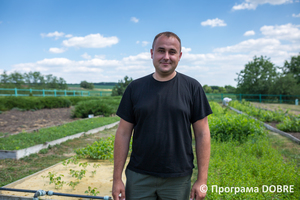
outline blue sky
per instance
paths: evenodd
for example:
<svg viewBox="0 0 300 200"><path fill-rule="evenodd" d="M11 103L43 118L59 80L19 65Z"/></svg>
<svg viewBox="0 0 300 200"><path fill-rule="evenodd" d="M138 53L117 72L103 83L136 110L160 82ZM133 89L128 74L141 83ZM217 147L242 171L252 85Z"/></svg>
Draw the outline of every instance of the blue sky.
<svg viewBox="0 0 300 200"><path fill-rule="evenodd" d="M299 0L215 0L206 1L148 0L119 1L97 0L0 0L0 74L5 70L9 73L16 71L23 73L31 71L39 71L44 75L52 74L55 76L64 78L68 83L79 83L84 80L91 82L116 82L126 75L135 79L154 72L150 52L152 41L156 34L165 31L171 31L177 34L182 40L183 54L176 71L189 75L196 79L202 84L223 86L228 85L236 86L237 75L254 56L267 56L275 65L280 66L293 55L298 55L300 51L300 5Z"/></svg>

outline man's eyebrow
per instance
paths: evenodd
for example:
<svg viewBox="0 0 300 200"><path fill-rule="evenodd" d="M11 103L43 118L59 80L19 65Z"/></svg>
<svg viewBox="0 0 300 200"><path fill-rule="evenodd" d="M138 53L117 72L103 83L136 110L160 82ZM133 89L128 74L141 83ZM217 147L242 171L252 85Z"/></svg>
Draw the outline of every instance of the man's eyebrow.
<svg viewBox="0 0 300 200"><path fill-rule="evenodd" d="M158 47L158 50L165 50L165 48L163 47ZM168 50L175 51L177 52L177 50L172 48Z"/></svg>

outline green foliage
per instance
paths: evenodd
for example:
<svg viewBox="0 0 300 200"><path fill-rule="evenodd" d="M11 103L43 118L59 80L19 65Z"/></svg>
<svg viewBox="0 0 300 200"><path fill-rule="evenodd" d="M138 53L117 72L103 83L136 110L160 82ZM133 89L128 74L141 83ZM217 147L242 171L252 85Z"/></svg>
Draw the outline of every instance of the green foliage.
<svg viewBox="0 0 300 200"><path fill-rule="evenodd" d="M85 132L92 129L96 128L118 121L120 117L100 117L98 118L94 118L76 121L59 126L47 128L39 129L39 132L28 133L24 132L20 133L16 135L11 135L4 138L0 138L0 150L14 150L27 148L35 145L40 144L62 138L67 136L76 134L81 132Z"/></svg>
<svg viewBox="0 0 300 200"><path fill-rule="evenodd" d="M300 95L300 86L299 82L297 85L297 80L292 73L289 73L285 74L281 74L274 82L274 83L270 89L270 93L272 94L291 95ZM289 99L294 101L295 97L290 98L283 96L284 100L287 99Z"/></svg>
<svg viewBox="0 0 300 200"><path fill-rule="evenodd" d="M80 86L81 87L87 89L94 89L94 84L92 83L90 83L86 81L81 81Z"/></svg>
<svg viewBox="0 0 300 200"><path fill-rule="evenodd" d="M67 89L67 85L65 80L63 78L54 76L51 74L45 76L43 75L39 72L31 72L22 74L16 71L11 73L9 76L5 70L0 76L0 87L9 88L15 88L13 87L20 88L24 88L23 84L27 85L27 87L36 88L42 88L63 89Z"/></svg>
<svg viewBox="0 0 300 200"><path fill-rule="evenodd" d="M76 155L83 158L100 159L104 160L108 159L112 159L113 157L114 139L116 138L113 136L106 138L101 138L97 141L96 141L91 145L89 145L85 148L75 150Z"/></svg>
<svg viewBox="0 0 300 200"><path fill-rule="evenodd" d="M206 199L286 199L298 199L300 195L300 172L294 161L286 161L278 151L272 147L267 137L258 137L254 140L249 140L242 144L235 141L222 142L212 139L211 144L211 154L208 175L208 190ZM219 187L250 187L258 187L260 192L240 192L235 194L234 191L219 193L211 190L213 185L217 185ZM294 193L280 193L262 192L262 185L294 185ZM192 177L197 177L197 175Z"/></svg>
<svg viewBox="0 0 300 200"><path fill-rule="evenodd" d="M241 72L236 75L238 75L237 79L235 79L237 82L237 93L252 94L268 94L270 88L273 84L274 80L276 79L278 75L276 71L277 67L271 62L270 63L270 59L262 56L260 57L256 57L255 55L254 59L246 64L244 70L240 71Z"/></svg>
<svg viewBox="0 0 300 200"><path fill-rule="evenodd" d="M80 180L85 177L85 175L87 170L86 169L82 169L79 171L80 170L76 170L70 169L70 174L71 176L77 178L75 179Z"/></svg>
<svg viewBox="0 0 300 200"><path fill-rule="evenodd" d="M50 182L49 181L50 186L53 182L55 186L55 190L56 189L62 188L65 183L66 185L66 182L64 181L62 181L62 177L64 177L64 175L63 174L57 175L56 173L48 172L48 176L44 177L46 176L41 176L44 178L49 178Z"/></svg>
<svg viewBox="0 0 300 200"><path fill-rule="evenodd" d="M88 117L89 114L93 114L96 116L101 115L108 116L114 113L116 113L116 109L115 111L112 106L105 102L97 100L91 100L89 101L83 101L78 103L78 105L76 105L74 110L72 112L72 117L79 118L84 118Z"/></svg>
<svg viewBox="0 0 300 200"><path fill-rule="evenodd" d="M235 140L233 141L243 142L248 141L249 137L253 138L259 135L264 135L264 129L260 124L260 123L253 119L251 119L243 115L242 115L224 114L226 115L213 116L209 116L209 124L211 135L211 137L217 140L222 141L228 141Z"/></svg>
<svg viewBox="0 0 300 200"><path fill-rule="evenodd" d="M283 122L279 124L277 124L277 128L283 131L290 132L296 131L296 132L300 130L300 120L299 116L292 115L290 112L289 114L287 109L287 111L283 111L282 109L279 109L274 112L256 108L250 104L251 103L243 100L241 104L237 101L230 101L229 105L239 110L264 122L274 122L272 121L279 122Z"/></svg>
<svg viewBox="0 0 300 200"><path fill-rule="evenodd" d="M298 84L300 84L300 54L297 56L293 56L292 55L291 60L290 62L286 61L285 62L285 63L282 69L285 74L292 74L295 79L296 79Z"/></svg>
<svg viewBox="0 0 300 200"><path fill-rule="evenodd" d="M101 192L97 191L97 188L93 188L93 189L89 186L88 185L88 190L85 191L85 193L90 195L93 196L98 196L96 195L100 193Z"/></svg>
<svg viewBox="0 0 300 200"><path fill-rule="evenodd" d="M225 111L220 104L216 102L212 101L209 101L210 106L213 112L213 115L216 116L225 114L225 113L227 109Z"/></svg>
<svg viewBox="0 0 300 200"><path fill-rule="evenodd" d="M283 131L290 132L300 132L300 114L298 117L294 117L286 116L283 121L282 123L276 125L277 128Z"/></svg>
<svg viewBox="0 0 300 200"><path fill-rule="evenodd" d="M130 83L130 81L131 83L133 79L128 77L129 76L125 76L124 78L124 82L123 80L119 80L118 84L115 85L112 90L112 96L122 96L124 94L125 90Z"/></svg>
<svg viewBox="0 0 300 200"><path fill-rule="evenodd" d="M0 97L0 110L4 111L9 110L13 108L18 108L24 110L37 110L45 108L55 108L70 107L71 105L71 101L66 98L62 97L20 97L10 96L8 97Z"/></svg>

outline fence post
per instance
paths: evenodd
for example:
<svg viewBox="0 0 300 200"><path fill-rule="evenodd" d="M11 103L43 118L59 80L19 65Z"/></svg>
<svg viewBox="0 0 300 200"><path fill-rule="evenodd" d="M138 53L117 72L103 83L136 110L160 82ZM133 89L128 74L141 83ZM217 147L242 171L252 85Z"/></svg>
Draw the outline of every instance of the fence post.
<svg viewBox="0 0 300 200"><path fill-rule="evenodd" d="M56 98L56 89L54 89L54 95Z"/></svg>
<svg viewBox="0 0 300 200"><path fill-rule="evenodd" d="M15 88L15 96L18 96L17 92L17 88Z"/></svg>
<svg viewBox="0 0 300 200"><path fill-rule="evenodd" d="M261 104L261 94L259 94L259 101Z"/></svg>
<svg viewBox="0 0 300 200"><path fill-rule="evenodd" d="M240 92L240 102L242 102L242 94Z"/></svg>
<svg viewBox="0 0 300 200"><path fill-rule="evenodd" d="M282 102L282 95L280 93L280 105Z"/></svg>
<svg viewBox="0 0 300 200"><path fill-rule="evenodd" d="M73 96L77 96L75 94L75 90L73 90Z"/></svg>
<svg viewBox="0 0 300 200"><path fill-rule="evenodd" d="M102 96L102 91L100 91L100 96Z"/></svg>
<svg viewBox="0 0 300 200"><path fill-rule="evenodd" d="M83 91L81 91L81 96L83 96Z"/></svg>
<svg viewBox="0 0 300 200"><path fill-rule="evenodd" d="M90 96L90 90L88 93L88 96Z"/></svg>
<svg viewBox="0 0 300 200"><path fill-rule="evenodd" d="M30 87L30 92L29 97L31 93L33 97L32 90Z"/></svg>
<svg viewBox="0 0 300 200"><path fill-rule="evenodd" d="M223 93L221 93L221 102L223 99Z"/></svg>
<svg viewBox="0 0 300 200"><path fill-rule="evenodd" d="M43 97L45 97L45 90L43 88Z"/></svg>
<svg viewBox="0 0 300 200"><path fill-rule="evenodd" d="M66 89L65 91L65 96L67 96Z"/></svg>

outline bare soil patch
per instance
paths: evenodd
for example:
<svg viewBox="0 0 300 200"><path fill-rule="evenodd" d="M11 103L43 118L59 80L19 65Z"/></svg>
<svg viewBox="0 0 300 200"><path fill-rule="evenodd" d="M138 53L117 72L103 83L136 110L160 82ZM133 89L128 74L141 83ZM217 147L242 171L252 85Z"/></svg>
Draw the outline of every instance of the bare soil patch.
<svg viewBox="0 0 300 200"><path fill-rule="evenodd" d="M296 115L300 115L300 105L284 104L265 103L251 102L251 104L258 108L261 108L269 110L275 111L279 109L285 110L283 111L289 110L289 112L294 114Z"/></svg>
<svg viewBox="0 0 300 200"><path fill-rule="evenodd" d="M289 134L299 139L300 139L300 132L286 132ZM266 123L275 128L277 128L276 125L277 124L279 123L276 122L268 122L270 123Z"/></svg>
<svg viewBox="0 0 300 200"><path fill-rule="evenodd" d="M0 116L0 133L16 134L23 131L30 132L45 127L54 126L74 121L78 119L71 118L71 112L72 108L56 108L52 109L45 109L34 111L28 111L12 110L3 112Z"/></svg>

